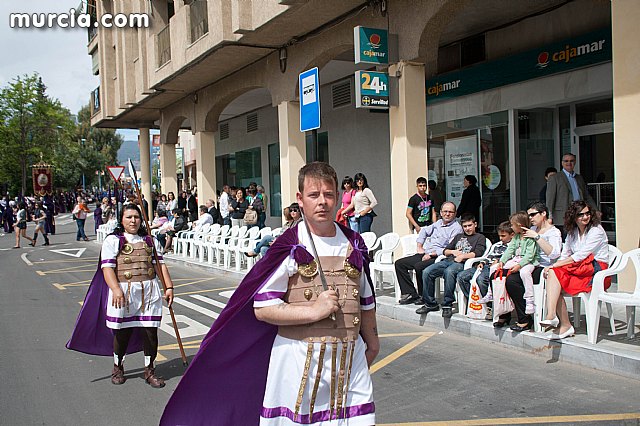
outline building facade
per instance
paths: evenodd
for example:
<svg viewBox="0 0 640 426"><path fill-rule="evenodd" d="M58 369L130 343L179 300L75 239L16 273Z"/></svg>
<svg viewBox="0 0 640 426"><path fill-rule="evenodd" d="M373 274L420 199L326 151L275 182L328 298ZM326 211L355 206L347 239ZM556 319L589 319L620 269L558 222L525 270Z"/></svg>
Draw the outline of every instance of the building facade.
<svg viewBox="0 0 640 426"><path fill-rule="evenodd" d="M640 110L640 93L638 31L635 24L640 16L640 5L633 0L600 0L515 2L506 0L375 1L327 0L136 0L130 1L100 0L91 3L96 13L148 13L149 28L93 30L88 47L102 85L92 94L94 126L141 129L141 152L149 128L161 129L162 192L177 191L175 147L180 130L193 133L194 157L187 169L193 171L200 197L211 198L223 184L244 185L253 180L265 186L270 201L269 222L274 225L280 221L281 207L295 200L297 171L307 160L328 160L341 176L364 172L379 203L373 230L380 234L391 231L409 233L405 210L418 176L429 176L446 199L460 200L462 178L468 173L477 176L483 199L480 222L489 234L508 214L539 198L547 166L559 168L562 152L577 154L577 171L584 176L603 213L603 221L611 239L624 251L638 246L631 213L635 207L632 171L640 169L640 160L634 154L634 117ZM355 70L387 70L393 81L394 102L386 112L355 108ZM319 67L321 120L316 147L309 135L299 132L298 74L313 67ZM389 47L396 59L389 65L354 64L353 27L360 26L387 29L397 42Z"/></svg>

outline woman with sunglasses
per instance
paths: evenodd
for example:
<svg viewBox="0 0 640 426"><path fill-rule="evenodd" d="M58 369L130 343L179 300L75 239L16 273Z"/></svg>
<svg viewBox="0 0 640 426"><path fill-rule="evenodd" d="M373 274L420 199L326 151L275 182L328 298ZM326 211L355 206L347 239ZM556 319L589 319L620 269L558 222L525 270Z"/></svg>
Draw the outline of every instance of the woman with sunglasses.
<svg viewBox="0 0 640 426"><path fill-rule="evenodd" d="M562 295L563 291L572 296L576 295L582 292L590 292L593 276L597 271L608 269L608 238L605 231L600 224L600 217L593 208L583 200L573 201L565 214L564 223L567 236L560 260L553 265L545 268L544 273L547 279L547 309L546 318L539 323L543 326L555 328L552 339L561 339L575 335L575 331L570 321L565 301ZM605 283L605 291L610 285L610 277Z"/></svg>
<svg viewBox="0 0 640 426"><path fill-rule="evenodd" d="M371 230L373 219L376 215L373 210L377 203L377 201L373 193L369 187L366 176L362 173L357 173L353 180L355 184L356 193L352 196L351 204L343 210L343 214L348 214L351 210L355 211L355 217L358 224L358 228L357 232L361 234Z"/></svg>
<svg viewBox="0 0 640 426"><path fill-rule="evenodd" d="M297 225L302 219L298 203L293 203L288 207L286 207L283 211L286 220L282 228L282 232ZM275 240L277 236L267 235L257 243L255 248L251 251L245 254L249 257L256 257L260 253L263 257L269 248Z"/></svg>

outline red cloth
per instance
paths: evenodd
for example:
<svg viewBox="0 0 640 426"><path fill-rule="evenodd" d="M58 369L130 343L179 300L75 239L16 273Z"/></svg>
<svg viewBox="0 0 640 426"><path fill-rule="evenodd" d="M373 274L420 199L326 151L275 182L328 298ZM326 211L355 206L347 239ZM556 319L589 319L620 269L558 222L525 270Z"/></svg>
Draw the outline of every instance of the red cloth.
<svg viewBox="0 0 640 426"><path fill-rule="evenodd" d="M591 292L593 277L597 271L594 264L600 265L598 270L603 270L608 268L608 264L604 262L596 261L592 253L586 258L579 262L574 262L568 265L553 268L563 290L568 294L573 296L583 292ZM611 286L611 276L605 279L605 291Z"/></svg>
<svg viewBox="0 0 640 426"><path fill-rule="evenodd" d="M347 219L344 217L342 211L343 213L344 208L340 208L337 213L336 216L335 221L341 224L346 227L349 227Z"/></svg>

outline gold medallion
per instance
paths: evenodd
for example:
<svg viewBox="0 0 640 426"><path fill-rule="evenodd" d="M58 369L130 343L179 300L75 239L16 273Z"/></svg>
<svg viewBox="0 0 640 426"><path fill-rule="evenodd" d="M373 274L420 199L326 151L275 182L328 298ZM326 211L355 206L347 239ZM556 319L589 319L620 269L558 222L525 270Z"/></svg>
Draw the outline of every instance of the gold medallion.
<svg viewBox="0 0 640 426"><path fill-rule="evenodd" d="M127 256L125 258L124 256L123 263L128 264L130 264L132 261L131 257Z"/></svg>
<svg viewBox="0 0 640 426"><path fill-rule="evenodd" d="M133 275L131 271L125 271L124 273L124 277L127 279L131 279Z"/></svg>
<svg viewBox="0 0 640 426"><path fill-rule="evenodd" d="M361 272L346 260L344 262L344 269L347 276L348 277L354 279L354 278L358 278L360 276Z"/></svg>
<svg viewBox="0 0 640 426"><path fill-rule="evenodd" d="M310 301L313 295L313 291L310 289L308 288L304 290L304 296L307 301Z"/></svg>
<svg viewBox="0 0 640 426"><path fill-rule="evenodd" d="M122 249L122 253L128 255L134 252L134 247L129 243L125 243Z"/></svg>
<svg viewBox="0 0 640 426"><path fill-rule="evenodd" d="M356 326L360 323L360 318L356 316L356 317L353 318L353 325Z"/></svg>
<svg viewBox="0 0 640 426"><path fill-rule="evenodd" d="M149 262L147 263L152 263L153 258L152 256L148 256L147 261Z"/></svg>
<svg viewBox="0 0 640 426"><path fill-rule="evenodd" d="M149 246L145 246L145 250L147 254L151 254L153 251L153 247Z"/></svg>
<svg viewBox="0 0 640 426"><path fill-rule="evenodd" d="M302 264L298 265L298 273L302 276L308 278L310 278L314 276L318 273L318 266L316 261L312 260L310 263L306 264Z"/></svg>
<svg viewBox="0 0 640 426"><path fill-rule="evenodd" d="M359 290L356 288L355 287L352 291L352 296L353 294L354 299L358 297L359 293Z"/></svg>

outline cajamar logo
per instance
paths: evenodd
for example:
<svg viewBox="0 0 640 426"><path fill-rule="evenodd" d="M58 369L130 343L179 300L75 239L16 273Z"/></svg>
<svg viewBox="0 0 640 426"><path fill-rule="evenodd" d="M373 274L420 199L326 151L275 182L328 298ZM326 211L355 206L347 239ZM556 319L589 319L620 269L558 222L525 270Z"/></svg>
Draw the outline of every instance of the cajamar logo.
<svg viewBox="0 0 640 426"><path fill-rule="evenodd" d="M576 46L565 45L564 50L557 51L551 54L548 52L544 51L540 53L537 58L537 67L541 69L547 67L551 61L554 62L562 62L567 63L571 61L572 59L583 55L595 53L601 51L606 40L600 40Z"/></svg>

